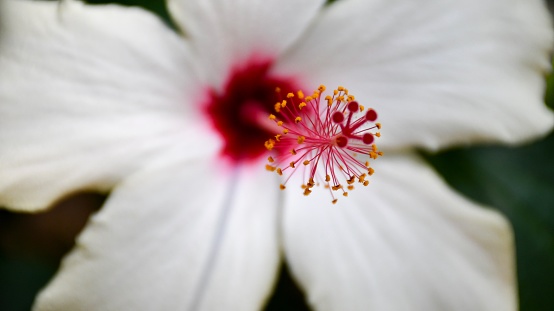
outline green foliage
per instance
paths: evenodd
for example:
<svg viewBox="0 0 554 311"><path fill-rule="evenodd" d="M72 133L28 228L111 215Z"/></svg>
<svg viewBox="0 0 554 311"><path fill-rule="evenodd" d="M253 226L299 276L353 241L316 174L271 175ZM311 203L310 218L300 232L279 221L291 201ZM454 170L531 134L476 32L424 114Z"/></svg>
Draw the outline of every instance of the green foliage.
<svg viewBox="0 0 554 311"><path fill-rule="evenodd" d="M0 310L11 311L23 311L31 309L31 305L37 292L44 286L56 271L57 265L43 262L39 259L32 260L28 258L24 258L18 257L10 258L4 255L0 249Z"/></svg>

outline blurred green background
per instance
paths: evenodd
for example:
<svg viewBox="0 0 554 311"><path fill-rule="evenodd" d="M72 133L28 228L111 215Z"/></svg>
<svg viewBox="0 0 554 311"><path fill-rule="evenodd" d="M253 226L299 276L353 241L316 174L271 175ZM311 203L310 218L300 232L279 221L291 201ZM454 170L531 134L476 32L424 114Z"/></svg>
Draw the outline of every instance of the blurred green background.
<svg viewBox="0 0 554 311"><path fill-rule="evenodd" d="M522 311L554 311L554 164L554 133L532 144L517 147L484 146L446 150L438 154L422 154L445 178L450 185L472 199L496 208L507 216L514 227L516 243L520 304ZM105 197L97 194L83 194L64 201L52 212L39 215L19 215L0 210L0 311L23 311L29 309L36 293L56 271L61 256L71 248L74 236L78 233L89 215L100 207ZM295 285L284 265L277 288L265 310L307 310L301 291ZM171 26L168 14L163 1L123 0L119 1L88 1L92 3L120 3L126 5L140 5L157 14ZM546 101L550 108L554 108L554 77L549 77ZM79 205L79 209L69 207Z"/></svg>

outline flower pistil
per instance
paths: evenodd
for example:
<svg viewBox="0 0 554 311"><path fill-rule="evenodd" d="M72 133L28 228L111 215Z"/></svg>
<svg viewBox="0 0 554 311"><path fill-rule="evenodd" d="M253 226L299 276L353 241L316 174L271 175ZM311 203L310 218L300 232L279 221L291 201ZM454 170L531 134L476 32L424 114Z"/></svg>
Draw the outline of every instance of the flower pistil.
<svg viewBox="0 0 554 311"><path fill-rule="evenodd" d="M278 102L274 106L275 113L269 114L269 119L282 129L279 133L265 142L265 146L272 154L268 158L266 169L288 177L279 187L284 190L288 181L295 172L302 170L304 175L302 187L304 195L309 195L315 185L323 184L330 192L333 204L339 201L333 192L340 191L346 198L349 190L353 190L355 181L366 187L369 183L366 178L375 172L370 165L370 159L376 159L383 154L374 142L375 138L380 136L381 123L374 123L377 119L377 113L373 108L366 109L356 101L354 96L349 94L348 89L341 86L334 90L332 95L328 95L323 98L323 92L327 89L323 84L309 96L305 96L301 90L296 93L288 93L285 98Z"/></svg>

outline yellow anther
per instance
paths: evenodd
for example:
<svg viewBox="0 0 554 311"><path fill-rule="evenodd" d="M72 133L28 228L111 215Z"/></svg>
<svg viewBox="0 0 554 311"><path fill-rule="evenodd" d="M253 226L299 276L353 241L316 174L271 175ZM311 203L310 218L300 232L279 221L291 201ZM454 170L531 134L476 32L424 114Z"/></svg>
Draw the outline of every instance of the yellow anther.
<svg viewBox="0 0 554 311"><path fill-rule="evenodd" d="M270 156L269 155L268 160L271 164L272 163L274 162L274 159Z"/></svg>
<svg viewBox="0 0 554 311"><path fill-rule="evenodd" d="M282 171L281 168L277 168L276 170L277 174L282 175Z"/></svg>
<svg viewBox="0 0 554 311"><path fill-rule="evenodd" d="M383 156L384 153L381 151L380 151L376 153L380 156Z"/></svg>
<svg viewBox="0 0 554 311"><path fill-rule="evenodd" d="M286 186L282 184L280 184L280 189L282 190L286 189Z"/></svg>
<svg viewBox="0 0 554 311"><path fill-rule="evenodd" d="M333 101L331 98L327 100L327 103L329 107L331 107L333 102Z"/></svg>
<svg viewBox="0 0 554 311"><path fill-rule="evenodd" d="M347 100L350 102L355 100L355 97L352 95L348 95Z"/></svg>
<svg viewBox="0 0 554 311"><path fill-rule="evenodd" d="M292 155L296 155L297 153L295 149L292 149L291 152Z"/></svg>
<svg viewBox="0 0 554 311"><path fill-rule="evenodd" d="M299 136L297 139L298 144L302 144L305 140L305 137L303 136Z"/></svg>
<svg viewBox="0 0 554 311"><path fill-rule="evenodd" d="M266 170L271 171L275 171L276 169L277 168L268 164L266 164Z"/></svg>
<svg viewBox="0 0 554 311"><path fill-rule="evenodd" d="M307 189L308 188L307 185L302 184L301 187L301 189Z"/></svg>
<svg viewBox="0 0 554 311"><path fill-rule="evenodd" d="M372 151L369 153L370 158L375 159L377 159L378 155L376 152Z"/></svg>
<svg viewBox="0 0 554 311"><path fill-rule="evenodd" d="M284 133L285 135L290 131L288 129L284 129L283 131L283 135Z"/></svg>
<svg viewBox="0 0 554 311"><path fill-rule="evenodd" d="M360 112L363 112L365 108L363 105L361 105L359 106Z"/></svg>
<svg viewBox="0 0 554 311"><path fill-rule="evenodd" d="M348 179L347 182L349 185L354 183L355 181L355 176L350 176L352 177Z"/></svg>
<svg viewBox="0 0 554 311"><path fill-rule="evenodd" d="M369 169L368 167L368 173L370 176L374 174L374 169L370 167Z"/></svg>
<svg viewBox="0 0 554 311"><path fill-rule="evenodd" d="M344 192L343 195L343 196L347 197L348 196L348 192Z"/></svg>
<svg viewBox="0 0 554 311"><path fill-rule="evenodd" d="M370 166L370 165L369 161L367 161L366 160L365 165L368 169Z"/></svg>
<svg viewBox="0 0 554 311"><path fill-rule="evenodd" d="M358 181L361 183L365 181L366 174L362 174L358 177Z"/></svg>
<svg viewBox="0 0 554 311"><path fill-rule="evenodd" d="M344 91L344 92L347 96L349 92L348 89L345 88Z"/></svg>
<svg viewBox="0 0 554 311"><path fill-rule="evenodd" d="M301 102L298 107L299 107L300 110L308 105L304 102Z"/></svg>
<svg viewBox="0 0 554 311"><path fill-rule="evenodd" d="M370 181L364 181L363 184L364 186L368 186L369 182Z"/></svg>
<svg viewBox="0 0 554 311"><path fill-rule="evenodd" d="M272 114L270 114L269 117L269 119L274 120L276 119L276 116Z"/></svg>
<svg viewBox="0 0 554 311"><path fill-rule="evenodd" d="M310 96L308 96L304 99L309 102L310 101L314 99Z"/></svg>
<svg viewBox="0 0 554 311"><path fill-rule="evenodd" d="M280 141L280 137L283 136L281 134L277 134L276 136L275 134L275 139L278 143Z"/></svg>
<svg viewBox="0 0 554 311"><path fill-rule="evenodd" d="M294 162L290 162L289 166L292 168L295 168L295 162L293 161Z"/></svg>
<svg viewBox="0 0 554 311"><path fill-rule="evenodd" d="M280 112L281 107L281 103L279 102L274 105L274 109L276 112Z"/></svg>
<svg viewBox="0 0 554 311"><path fill-rule="evenodd" d="M297 92L297 96L299 99L303 99L304 97L304 92L303 94L302 90L298 90Z"/></svg>
<svg viewBox="0 0 554 311"><path fill-rule="evenodd" d="M344 96L340 95L342 96L338 96L337 99L337 103L340 102L344 101Z"/></svg>
<svg viewBox="0 0 554 311"><path fill-rule="evenodd" d="M333 201L332 199L332 204L336 204L338 200L339 199L334 199Z"/></svg>
<svg viewBox="0 0 554 311"><path fill-rule="evenodd" d="M287 96L287 98L293 98L294 97L294 93L288 93Z"/></svg>
<svg viewBox="0 0 554 311"><path fill-rule="evenodd" d="M304 163L302 164L306 165L310 164L310 161L308 160L306 160L302 162Z"/></svg>
<svg viewBox="0 0 554 311"><path fill-rule="evenodd" d="M344 87L342 86L338 86L337 90L340 91L344 91Z"/></svg>
<svg viewBox="0 0 554 311"><path fill-rule="evenodd" d="M295 119L295 123L298 123L302 121L302 118L299 116L298 115Z"/></svg>
<svg viewBox="0 0 554 311"><path fill-rule="evenodd" d="M342 188L342 185L338 184L338 185L333 186L330 188L334 191L336 191Z"/></svg>
<svg viewBox="0 0 554 311"><path fill-rule="evenodd" d="M275 92L279 92L282 90L278 87L276 87L275 90Z"/></svg>
<svg viewBox="0 0 554 311"><path fill-rule="evenodd" d="M283 121L278 121L277 124L277 126L282 126L283 125Z"/></svg>
<svg viewBox="0 0 554 311"><path fill-rule="evenodd" d="M275 142L274 140L270 139L268 140L264 143L264 146L267 148L265 149L271 150L273 149Z"/></svg>
<svg viewBox="0 0 554 311"><path fill-rule="evenodd" d="M281 103L281 108L285 108L287 103L286 99L285 101L284 99Z"/></svg>
<svg viewBox="0 0 554 311"><path fill-rule="evenodd" d="M312 192L309 188L305 188L307 189L304 189L304 193L302 193L306 196L307 196Z"/></svg>
<svg viewBox="0 0 554 311"><path fill-rule="evenodd" d="M347 189L351 191L354 190L354 186L352 185L350 185L346 188L349 188Z"/></svg>
<svg viewBox="0 0 554 311"><path fill-rule="evenodd" d="M381 136L380 132L376 132L374 135L378 137L382 137Z"/></svg>
<svg viewBox="0 0 554 311"><path fill-rule="evenodd" d="M328 100L332 100L332 97L329 95L328 94L325 98L325 100L330 101Z"/></svg>
<svg viewBox="0 0 554 311"><path fill-rule="evenodd" d="M318 87L319 92L322 92L326 90L325 84L324 86L323 84Z"/></svg>
<svg viewBox="0 0 554 311"><path fill-rule="evenodd" d="M381 129L381 123L375 123L375 126L379 129Z"/></svg>
<svg viewBox="0 0 554 311"><path fill-rule="evenodd" d="M334 90L333 94L334 92L334 95L336 95L340 92L338 90Z"/></svg>
<svg viewBox="0 0 554 311"><path fill-rule="evenodd" d="M327 182L331 181L330 180L330 176L328 175L326 175L325 180Z"/></svg>

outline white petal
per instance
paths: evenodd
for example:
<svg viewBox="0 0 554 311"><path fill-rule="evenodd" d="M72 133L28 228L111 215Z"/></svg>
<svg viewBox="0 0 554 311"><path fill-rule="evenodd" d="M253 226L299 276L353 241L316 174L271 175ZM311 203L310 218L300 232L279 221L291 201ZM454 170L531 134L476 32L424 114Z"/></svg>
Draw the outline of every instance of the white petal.
<svg viewBox="0 0 554 311"><path fill-rule="evenodd" d="M262 172L240 168L230 173L217 168L206 159L202 161L181 161L174 165L164 164L132 177L114 191L101 211L93 217L78 240L76 247L62 263L61 271L39 296L34 310L256 310L260 308L273 283L279 261L279 251L277 241L277 196L276 183L267 182L267 175Z"/></svg>
<svg viewBox="0 0 554 311"><path fill-rule="evenodd" d="M400 148L415 146L435 149L452 144L479 141L500 141L513 143L543 134L553 126L554 118L543 103L544 73L550 66L548 55L553 45L553 34L549 14L541 0L473 0L463 1L427 0L421 1L351 0L337 2L328 7L309 30L279 63L275 73L303 76L306 84L316 86L323 83L332 89L343 84L365 107L376 107L383 125L383 137L380 141L381 147Z"/></svg>
<svg viewBox="0 0 554 311"><path fill-rule="evenodd" d="M0 172L0 205L25 210L44 208L63 195L79 189L106 190L168 146L180 142L191 126L193 115L187 108L197 95L187 47L182 40L151 14L143 10L112 6L88 6L72 1L62 3L39 1L2 1L0 11Z"/></svg>
<svg viewBox="0 0 554 311"><path fill-rule="evenodd" d="M220 87L232 66L239 66L243 61L250 60L255 57L262 61L273 59L299 37L312 20L325 1L321 0L284 0L260 1L244 0L240 1L210 0L199 1L193 0L170 0L168 6L171 13L183 30L185 34L192 42L204 69L208 71L208 82L216 88Z"/></svg>
<svg viewBox="0 0 554 311"><path fill-rule="evenodd" d="M286 257L294 274L306 290L309 301L318 310L489 310L493 311L516 310L512 233L505 219L495 212L478 207L450 190L426 164L405 156L393 156L389 154L375 162L375 173L368 188L360 187L351 191L348 198L341 197L337 205L330 204L330 195L323 189L315 189L308 198L289 192L290 196L286 201L284 228Z"/></svg>

